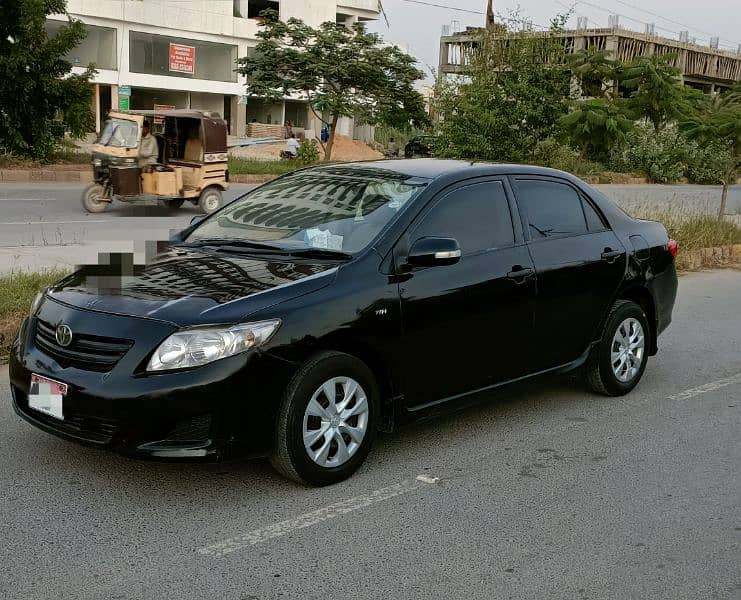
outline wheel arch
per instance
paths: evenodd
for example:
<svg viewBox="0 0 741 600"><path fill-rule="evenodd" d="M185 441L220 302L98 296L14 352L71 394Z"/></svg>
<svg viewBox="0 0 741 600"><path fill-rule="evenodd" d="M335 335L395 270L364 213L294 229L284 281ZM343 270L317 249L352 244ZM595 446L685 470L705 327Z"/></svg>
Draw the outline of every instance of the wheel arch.
<svg viewBox="0 0 741 600"><path fill-rule="evenodd" d="M639 285L634 285L623 289L619 292L615 299L618 300L629 300L639 305L643 310L649 323L650 331L650 337L649 356L655 355L658 351L657 336L658 338L658 325L656 308L656 304L652 294L646 287Z"/></svg>
<svg viewBox="0 0 741 600"><path fill-rule="evenodd" d="M378 388L380 404L379 429L388 432L392 431L394 425L396 399L400 385L395 380L394 374L390 366L390 362L379 349L369 342L349 336L333 335L319 341L316 346L312 349L313 353L325 351L333 351L345 353L363 362L371 371L375 379Z"/></svg>

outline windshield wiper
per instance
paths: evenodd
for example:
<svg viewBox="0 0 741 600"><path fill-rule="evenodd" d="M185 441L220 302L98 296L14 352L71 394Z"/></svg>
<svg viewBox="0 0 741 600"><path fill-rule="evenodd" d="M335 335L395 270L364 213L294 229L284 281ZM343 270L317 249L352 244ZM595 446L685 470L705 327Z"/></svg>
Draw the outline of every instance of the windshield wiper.
<svg viewBox="0 0 741 600"><path fill-rule="evenodd" d="M200 247L211 246L223 249L226 248L233 248L259 250L272 252L287 253L288 250L280 246L246 240L223 238L215 238L211 239L204 239L191 242L185 242L181 245L188 247Z"/></svg>
<svg viewBox="0 0 741 600"><path fill-rule="evenodd" d="M290 250L291 256L296 256L310 258L323 258L344 260L348 260L352 258L351 254L341 251L323 248L309 247L309 248Z"/></svg>

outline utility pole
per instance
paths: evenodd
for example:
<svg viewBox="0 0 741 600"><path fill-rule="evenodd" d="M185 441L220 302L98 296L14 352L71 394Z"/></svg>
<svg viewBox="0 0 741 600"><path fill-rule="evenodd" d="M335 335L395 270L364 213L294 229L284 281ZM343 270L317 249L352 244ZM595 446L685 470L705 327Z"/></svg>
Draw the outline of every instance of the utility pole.
<svg viewBox="0 0 741 600"><path fill-rule="evenodd" d="M490 28L495 24L495 19L493 9L493 5L492 0L488 0L487 5L486 17L485 26L486 28Z"/></svg>

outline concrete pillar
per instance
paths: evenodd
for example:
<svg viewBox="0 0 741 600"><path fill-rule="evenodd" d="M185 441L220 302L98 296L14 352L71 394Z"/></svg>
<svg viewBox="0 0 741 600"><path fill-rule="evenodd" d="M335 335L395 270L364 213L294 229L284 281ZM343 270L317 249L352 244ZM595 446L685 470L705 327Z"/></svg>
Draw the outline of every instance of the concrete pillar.
<svg viewBox="0 0 741 600"><path fill-rule="evenodd" d="M606 38L605 50L609 58L613 60L617 60L618 56L619 37L613 35ZM618 93L618 81L609 81L605 82L608 90L613 97L617 97Z"/></svg>
<svg viewBox="0 0 741 600"><path fill-rule="evenodd" d="M97 83L93 85L93 96L92 101L93 107L93 111L95 115L95 132L98 133L100 132L101 123L100 104L100 87Z"/></svg>
<svg viewBox="0 0 741 600"><path fill-rule="evenodd" d="M114 84L115 85L111 85L111 111L117 111L119 106L118 104L119 100L118 95L118 86Z"/></svg>
<svg viewBox="0 0 741 600"><path fill-rule="evenodd" d="M238 103L241 96L233 96L231 100L231 118L232 128L231 135L238 136L242 136L246 135L246 128L247 124L246 115L246 106Z"/></svg>

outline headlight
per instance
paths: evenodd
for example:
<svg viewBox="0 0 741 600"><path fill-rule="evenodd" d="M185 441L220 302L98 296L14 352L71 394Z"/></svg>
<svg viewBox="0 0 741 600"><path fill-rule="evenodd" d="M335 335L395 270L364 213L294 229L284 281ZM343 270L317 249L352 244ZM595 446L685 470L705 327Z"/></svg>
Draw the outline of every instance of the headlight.
<svg viewBox="0 0 741 600"><path fill-rule="evenodd" d="M280 320L271 320L226 327L211 327L186 330L173 334L160 344L150 360L147 369L149 371L160 371L196 367L243 352L266 343L280 325Z"/></svg>
<svg viewBox="0 0 741 600"><path fill-rule="evenodd" d="M43 290L37 294L32 303L30 308L29 315L31 318L35 315L43 301L45 294L46 290Z"/></svg>

